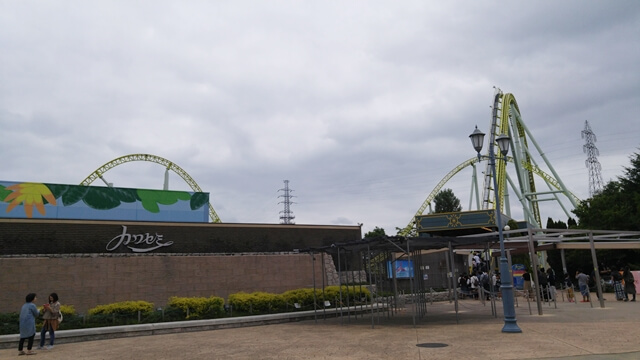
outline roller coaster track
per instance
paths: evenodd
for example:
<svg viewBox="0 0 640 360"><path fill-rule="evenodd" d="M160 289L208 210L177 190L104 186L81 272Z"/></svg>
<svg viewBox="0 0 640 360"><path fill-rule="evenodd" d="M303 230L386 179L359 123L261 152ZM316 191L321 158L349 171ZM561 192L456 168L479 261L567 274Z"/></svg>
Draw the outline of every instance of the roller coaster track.
<svg viewBox="0 0 640 360"><path fill-rule="evenodd" d="M399 235L408 236L415 225L415 217L422 215L428 206L434 199L437 194L444 186L448 181L461 171L469 166L473 166L477 163L483 160L489 160L489 156L483 155L480 160L476 157L467 160L457 166L441 179L439 183L434 188L418 210L409 224L399 232ZM558 190L562 190L561 186L557 180L536 166L531 166L530 168L531 172L537 175L554 188ZM569 192L569 196L577 203L581 200L571 192ZM513 163L514 161L513 157L507 157L508 162Z"/></svg>
<svg viewBox="0 0 640 360"><path fill-rule="evenodd" d="M507 157L507 161L515 164L518 184L517 188L508 176L506 169L506 161L496 161L496 167L497 197L496 191L493 187L493 175L489 162L489 148L486 155L472 158L460 164L452 170L437 184L406 227L399 231L399 235L408 236L415 228L415 217L422 215L428 206L446 183L455 175L468 166L474 166L474 183L475 181L475 164L487 159L487 164L484 174L484 182L482 200L482 209L494 209L496 197L500 202L501 209L505 209L506 190L508 181L518 197L525 213L525 220L540 227L541 219L538 202L542 200L537 197L543 194L552 194L568 216L568 212L556 194L561 193L565 195L575 208L580 200L564 186L558 175L538 145L522 119L515 97L511 93L503 94L500 89L496 89L492 108L491 127L489 135L490 145L497 149L496 138L501 135L509 135L513 157ZM548 174L538 167L533 157L529 144L528 137L554 176ZM537 192L534 175L540 176L549 188L548 192Z"/></svg>
<svg viewBox="0 0 640 360"><path fill-rule="evenodd" d="M194 192L203 192L202 190L195 181L184 169L172 162L164 158L155 155L147 154L131 154L111 160L100 167L92 173L79 184L87 187L89 185L99 178L109 186L111 185L104 179L103 175L109 170L119 165L130 162L137 161L143 161L155 163L162 165L168 170L172 170L182 178L191 188ZM217 223L222 222L210 203L209 204L209 214L212 222Z"/></svg>

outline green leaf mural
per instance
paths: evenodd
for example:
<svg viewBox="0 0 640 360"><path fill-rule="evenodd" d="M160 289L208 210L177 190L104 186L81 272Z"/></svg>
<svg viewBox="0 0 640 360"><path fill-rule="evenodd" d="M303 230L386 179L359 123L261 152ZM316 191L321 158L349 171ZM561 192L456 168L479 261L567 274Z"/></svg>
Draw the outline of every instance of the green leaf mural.
<svg viewBox="0 0 640 360"><path fill-rule="evenodd" d="M13 191L7 190L6 191L6 187L1 185L0 186L0 201L4 201L4 199Z"/></svg>
<svg viewBox="0 0 640 360"><path fill-rule="evenodd" d="M119 200L123 202L130 203L131 203L142 200L138 197L137 191L136 189L124 188L113 188Z"/></svg>
<svg viewBox="0 0 640 360"><path fill-rule="evenodd" d="M141 200L144 209L150 212L155 213L159 213L159 208L158 204L166 205L170 205L175 203L179 200L191 200L191 195L186 192L180 192L156 191L144 190L138 189L137 191L138 195Z"/></svg>
<svg viewBox="0 0 640 360"><path fill-rule="evenodd" d="M45 183L44 185L50 190L54 197L56 199L60 198L70 187L69 185L53 184Z"/></svg>
<svg viewBox="0 0 640 360"><path fill-rule="evenodd" d="M209 200L209 194L205 193L195 193L191 196L190 205L191 210L195 210L200 208L205 205L208 204Z"/></svg>
<svg viewBox="0 0 640 360"><path fill-rule="evenodd" d="M62 195L62 201L64 206L69 206L74 204L83 199L85 195L86 195L90 188L85 186L74 186L68 188Z"/></svg>
<svg viewBox="0 0 640 360"><path fill-rule="evenodd" d="M104 210L112 209L117 207L122 203L118 197L118 193L112 188L108 187L90 187L83 199L84 202L90 207L95 209Z"/></svg>

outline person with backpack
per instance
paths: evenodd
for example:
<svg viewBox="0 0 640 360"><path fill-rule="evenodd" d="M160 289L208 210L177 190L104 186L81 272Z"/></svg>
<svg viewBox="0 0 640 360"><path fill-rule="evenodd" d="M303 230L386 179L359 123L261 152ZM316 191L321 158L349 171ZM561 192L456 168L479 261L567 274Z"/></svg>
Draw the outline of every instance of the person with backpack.
<svg viewBox="0 0 640 360"><path fill-rule="evenodd" d="M624 289L622 283L623 278L621 274L621 273L625 269L621 268L620 269L619 271L612 271L611 274L615 296L617 301L622 301L626 299L627 297Z"/></svg>
<svg viewBox="0 0 640 360"><path fill-rule="evenodd" d="M482 262L480 257L479 254L480 253L474 253L472 261L473 267L472 275L473 274L479 273L477 272L480 271L480 267Z"/></svg>
<svg viewBox="0 0 640 360"><path fill-rule="evenodd" d="M468 293L469 295L469 288L468 279L469 279L466 273L463 273L458 279L458 285L460 289L461 295L462 293L463 299Z"/></svg>
<svg viewBox="0 0 640 360"><path fill-rule="evenodd" d="M635 280L633 275L630 270L629 266L624 267L623 278L625 285L625 290L626 296L625 301L629 301L627 296L631 293L633 297L631 301L634 302L636 301L636 295Z"/></svg>
<svg viewBox="0 0 640 360"><path fill-rule="evenodd" d="M490 288L490 280L489 276L486 271L483 271L481 275L480 276L480 284L485 292L485 296L486 300L490 300L490 293L491 295Z"/></svg>
<svg viewBox="0 0 640 360"><path fill-rule="evenodd" d="M539 290L539 297L540 295L542 301L548 301L548 291L547 293L548 278L545 273L542 267L538 270L538 280L540 289Z"/></svg>
<svg viewBox="0 0 640 360"><path fill-rule="evenodd" d="M479 285L479 280L475 273L474 273L470 276L469 281L469 283L471 291L473 295L473 298L476 299L478 295Z"/></svg>
<svg viewBox="0 0 640 360"><path fill-rule="evenodd" d="M556 289L555 285L556 281L555 274L554 270L550 267L547 271L548 290L548 295L550 300L555 300L556 293Z"/></svg>

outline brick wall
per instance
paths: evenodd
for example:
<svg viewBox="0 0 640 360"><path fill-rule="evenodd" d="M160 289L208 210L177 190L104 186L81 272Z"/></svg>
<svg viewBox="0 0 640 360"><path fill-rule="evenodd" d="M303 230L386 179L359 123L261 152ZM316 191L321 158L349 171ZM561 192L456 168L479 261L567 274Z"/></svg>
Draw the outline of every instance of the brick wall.
<svg viewBox="0 0 640 360"><path fill-rule="evenodd" d="M261 291L277 293L299 288L313 287L315 273L316 288L321 288L323 283L321 256L316 254L315 264L309 254L281 254L195 255L79 255L0 257L0 312L18 312L27 293L34 292L38 294L38 305L44 302L50 292L57 292L62 304L73 305L79 314L97 305L130 300L143 300L153 302L156 307L165 305L170 296L218 296L226 299L231 293ZM329 273L336 273L330 256L325 254L325 270ZM330 279L324 277L324 285L330 285Z"/></svg>
<svg viewBox="0 0 640 360"><path fill-rule="evenodd" d="M63 304L73 305L80 314L97 305L130 300L143 300L152 302L157 306L164 306L171 296L218 296L226 299L231 293L261 291L276 293L298 288L313 287L314 275L317 286L338 284L333 258L325 255L323 267L320 255L315 255L315 266L309 254L296 254L294 250L328 246L333 244L360 240L360 226L206 223L175 223L29 219L0 219L0 313L19 311L27 293L34 292L39 295L39 303L43 303L51 292L57 292ZM128 240L116 245L121 238Z"/></svg>

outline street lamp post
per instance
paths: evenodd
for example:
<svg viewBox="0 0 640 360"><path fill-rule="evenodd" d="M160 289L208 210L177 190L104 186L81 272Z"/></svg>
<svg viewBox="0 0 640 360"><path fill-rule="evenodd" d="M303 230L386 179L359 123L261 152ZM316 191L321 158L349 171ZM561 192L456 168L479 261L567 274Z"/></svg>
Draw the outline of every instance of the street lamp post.
<svg viewBox="0 0 640 360"><path fill-rule="evenodd" d="M498 229L500 248L500 254L499 265L501 276L501 290L503 302L504 324L502 332L515 333L520 333L523 331L518 327L515 315L513 281L506 256L502 224L500 204L496 174L496 159L493 140L489 145L489 154L491 170L493 173L493 182L495 199L496 223ZM474 132L469 136L480 160L480 152L482 149L485 134L480 131L476 126ZM510 138L503 134L496 139L502 155L502 159L506 159L506 155L509 149Z"/></svg>

